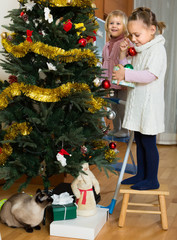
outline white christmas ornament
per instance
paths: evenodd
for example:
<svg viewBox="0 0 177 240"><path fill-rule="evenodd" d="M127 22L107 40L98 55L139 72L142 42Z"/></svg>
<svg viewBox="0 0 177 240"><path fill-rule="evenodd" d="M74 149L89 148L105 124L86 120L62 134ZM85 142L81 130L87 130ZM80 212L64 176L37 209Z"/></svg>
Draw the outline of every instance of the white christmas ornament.
<svg viewBox="0 0 177 240"><path fill-rule="evenodd" d="M44 37L46 34L44 30L41 31L41 32Z"/></svg>
<svg viewBox="0 0 177 240"><path fill-rule="evenodd" d="M66 157L65 159L64 155L68 155L71 156L71 154L70 154L63 149L61 149L59 153L58 151L58 154L56 156L57 160L60 162L63 167L65 167L67 165L66 161Z"/></svg>
<svg viewBox="0 0 177 240"><path fill-rule="evenodd" d="M51 13L50 15L50 9L46 7L44 8L45 20L46 20L50 23L54 22L53 21L53 17Z"/></svg>
<svg viewBox="0 0 177 240"><path fill-rule="evenodd" d="M28 11L32 11L33 7L37 4L32 1L31 1L25 4L24 5L27 11L30 10Z"/></svg>
<svg viewBox="0 0 177 240"><path fill-rule="evenodd" d="M43 69L39 69L38 72L40 79L45 79L47 77L46 74L41 70Z"/></svg>
<svg viewBox="0 0 177 240"><path fill-rule="evenodd" d="M48 69L51 70L56 71L57 70L55 66L51 63L49 63L47 62Z"/></svg>
<svg viewBox="0 0 177 240"><path fill-rule="evenodd" d="M107 118L111 120L114 120L116 116L116 113L113 111L109 111L107 115Z"/></svg>
<svg viewBox="0 0 177 240"><path fill-rule="evenodd" d="M101 82L99 78L96 78L93 80L94 86L99 87L101 84Z"/></svg>

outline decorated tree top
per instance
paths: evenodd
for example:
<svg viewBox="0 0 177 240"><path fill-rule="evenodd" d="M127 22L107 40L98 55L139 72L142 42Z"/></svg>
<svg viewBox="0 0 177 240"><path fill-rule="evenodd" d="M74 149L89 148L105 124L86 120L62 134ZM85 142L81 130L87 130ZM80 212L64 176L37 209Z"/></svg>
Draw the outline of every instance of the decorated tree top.
<svg viewBox="0 0 177 240"><path fill-rule="evenodd" d="M106 146L102 139L107 129L102 120L107 114L106 108L107 104L103 97L107 93L95 80L101 76L102 71L98 65L96 49L93 45L98 27L94 14L94 6L91 0L19 0L21 8L11 10L8 16L11 20L10 25L5 27L8 31L1 34L5 60L1 60L1 65L9 75L9 80L0 83L0 122L2 126L0 133L0 177L6 180L4 188L10 187L13 182L24 174L26 175L26 181L21 187L25 187L33 177L42 176L45 188L49 186L49 179L52 175L65 172L77 177L82 168L83 161L97 165L100 169L111 170L110 164L116 157L115 151ZM65 151L69 154L58 154Z"/></svg>

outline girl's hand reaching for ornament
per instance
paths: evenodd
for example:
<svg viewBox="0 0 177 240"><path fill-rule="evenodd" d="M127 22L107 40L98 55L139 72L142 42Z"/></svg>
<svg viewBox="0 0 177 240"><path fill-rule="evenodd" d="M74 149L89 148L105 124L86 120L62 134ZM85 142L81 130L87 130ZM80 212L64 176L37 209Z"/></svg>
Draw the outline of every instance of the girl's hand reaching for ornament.
<svg viewBox="0 0 177 240"><path fill-rule="evenodd" d="M112 78L115 80L117 80L117 85L119 85L120 81L125 80L125 68L120 64L118 65L119 69L120 70L114 71L113 70Z"/></svg>
<svg viewBox="0 0 177 240"><path fill-rule="evenodd" d="M129 46L129 42L128 38L124 38L124 39L120 44L120 60L124 59L126 57L128 48Z"/></svg>

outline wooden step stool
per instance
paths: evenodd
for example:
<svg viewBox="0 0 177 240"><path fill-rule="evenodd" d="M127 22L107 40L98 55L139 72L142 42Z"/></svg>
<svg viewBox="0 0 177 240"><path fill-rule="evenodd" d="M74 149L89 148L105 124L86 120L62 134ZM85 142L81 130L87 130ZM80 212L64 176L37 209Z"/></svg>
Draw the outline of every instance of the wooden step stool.
<svg viewBox="0 0 177 240"><path fill-rule="evenodd" d="M141 213L156 214L160 214L161 216L162 229L165 230L169 229L168 228L168 224L166 208L165 196L168 195L169 195L169 193L167 185L165 185L161 184L159 189L151 190L134 190L129 187L132 185L121 185L120 189L120 193L123 193L123 198L121 210L119 220L118 226L123 228L125 221L127 211L129 213ZM135 194L154 195L158 195L158 198L159 204L138 203L135 203L129 202L129 198L130 194ZM159 207L159 211L140 210L128 209L128 205L135 206L156 207L158 206Z"/></svg>

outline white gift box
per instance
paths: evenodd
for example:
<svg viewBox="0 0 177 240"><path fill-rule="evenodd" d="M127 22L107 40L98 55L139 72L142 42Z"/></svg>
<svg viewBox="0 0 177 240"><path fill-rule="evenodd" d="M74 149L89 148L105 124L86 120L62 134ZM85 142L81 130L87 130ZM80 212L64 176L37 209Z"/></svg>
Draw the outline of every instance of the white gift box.
<svg viewBox="0 0 177 240"><path fill-rule="evenodd" d="M76 219L57 221L53 221L50 225L50 235L55 236L71 238L83 239L94 240L108 219L109 215L109 209L105 208L97 208L97 212L95 215L86 217L80 216L79 215Z"/></svg>

